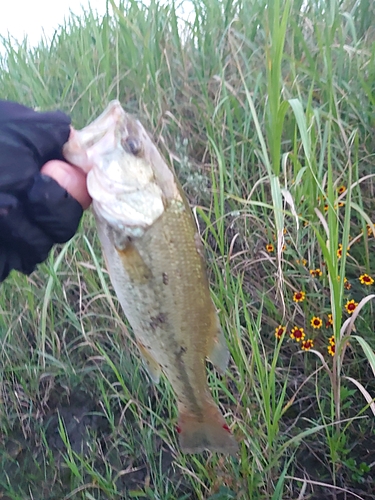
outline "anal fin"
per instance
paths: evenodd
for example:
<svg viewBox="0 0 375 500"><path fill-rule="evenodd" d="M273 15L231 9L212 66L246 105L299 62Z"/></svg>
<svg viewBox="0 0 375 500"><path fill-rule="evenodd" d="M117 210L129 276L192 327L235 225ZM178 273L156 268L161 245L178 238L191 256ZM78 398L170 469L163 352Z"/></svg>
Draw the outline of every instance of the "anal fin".
<svg viewBox="0 0 375 500"><path fill-rule="evenodd" d="M158 362L154 358L146 347L142 343L138 341L137 343L140 354L145 368L150 377L154 383L159 383L160 379L161 372L161 368Z"/></svg>
<svg viewBox="0 0 375 500"><path fill-rule="evenodd" d="M230 355L224 335L223 331L221 327L218 318L217 321L217 333L211 345L211 348L207 355L209 359L218 371L221 373L225 372L229 362Z"/></svg>

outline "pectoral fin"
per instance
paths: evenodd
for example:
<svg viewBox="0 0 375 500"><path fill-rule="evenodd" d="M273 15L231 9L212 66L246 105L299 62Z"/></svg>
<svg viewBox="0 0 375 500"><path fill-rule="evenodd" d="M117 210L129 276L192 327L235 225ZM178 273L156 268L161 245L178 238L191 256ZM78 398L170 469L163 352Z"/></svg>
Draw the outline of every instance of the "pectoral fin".
<svg viewBox="0 0 375 500"><path fill-rule="evenodd" d="M159 383L161 371L161 368L159 364L153 357L149 351L143 344L138 341L137 343L138 347L144 366L150 377L154 383Z"/></svg>
<svg viewBox="0 0 375 500"><path fill-rule="evenodd" d="M223 331L217 319L218 327L217 334L212 343L211 348L207 355L210 360L217 370L222 373L226 370L229 361L230 355L226 342Z"/></svg>

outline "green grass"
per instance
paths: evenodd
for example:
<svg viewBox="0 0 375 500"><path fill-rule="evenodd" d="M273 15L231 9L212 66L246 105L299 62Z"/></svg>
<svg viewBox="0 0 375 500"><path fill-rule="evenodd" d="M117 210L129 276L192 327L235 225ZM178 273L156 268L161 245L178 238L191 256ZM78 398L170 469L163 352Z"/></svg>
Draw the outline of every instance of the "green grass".
<svg viewBox="0 0 375 500"><path fill-rule="evenodd" d="M233 358L223 378L209 370L209 383L241 446L236 459L214 455L182 456L175 433L176 412L174 397L166 380L154 388L145 374L105 270L92 216L87 212L76 236L67 245L55 249L46 263L28 278L15 273L2 285L0 303L0 490L4 498L87 499L267 499L348 498L372 498L373 491L375 360L373 288L359 284L360 274L375 275L374 181L375 10L372 0L218 1L192 1L193 15L185 22L173 3L108 2L107 15L99 19L90 11L71 17L50 42L31 49L25 40L18 47L3 39L7 54L0 70L1 97L44 109L60 108L71 115L74 126L80 128L100 113L110 99L119 98L126 110L138 115L181 180L197 216L206 250L212 292ZM314 341L314 349L304 353L288 334L297 325ZM360 304L351 318L344 308L349 298ZM323 328L314 331L309 323L313 315L323 319ZM280 343L274 334L278 324L288 328ZM295 291L305 291L306 299L298 304L292 300ZM336 355L327 354L328 338L334 336ZM311 277L309 269L321 268L322 277ZM328 313L333 314L333 326L325 327ZM350 250L337 259L339 245ZM274 244L274 252L266 252L266 243Z"/></svg>

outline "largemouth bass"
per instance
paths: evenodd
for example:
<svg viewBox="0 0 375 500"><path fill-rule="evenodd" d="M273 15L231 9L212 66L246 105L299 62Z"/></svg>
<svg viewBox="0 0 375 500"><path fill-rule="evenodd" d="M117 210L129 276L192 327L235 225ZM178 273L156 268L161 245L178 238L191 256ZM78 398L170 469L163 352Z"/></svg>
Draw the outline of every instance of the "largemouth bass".
<svg viewBox="0 0 375 500"><path fill-rule="evenodd" d="M151 378L158 383L161 371L166 375L176 394L179 413L178 428L180 444L183 452L196 453L205 449L232 454L237 451L237 444L211 394L207 383L205 360L207 356L221 373L227 368L229 353L210 293L203 255L203 249L194 219L185 196L175 175L159 152L140 122L125 112L118 101L113 101L95 121L80 131L74 131L64 147L64 156L70 162L88 172L87 182L88 190L93 200L93 209L106 263L114 289L136 338L141 356Z"/></svg>

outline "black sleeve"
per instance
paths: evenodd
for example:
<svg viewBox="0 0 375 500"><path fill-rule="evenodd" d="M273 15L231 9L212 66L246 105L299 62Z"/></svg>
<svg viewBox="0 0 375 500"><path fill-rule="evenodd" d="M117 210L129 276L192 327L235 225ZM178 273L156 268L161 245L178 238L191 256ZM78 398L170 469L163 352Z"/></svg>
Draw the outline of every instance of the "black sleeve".
<svg viewBox="0 0 375 500"><path fill-rule="evenodd" d="M46 162L52 159L64 159L62 155L62 147L69 137L70 129L70 117L59 111L40 113L14 102L0 101L0 191L5 190L11 192L20 192L26 188L31 179L41 168Z"/></svg>
<svg viewBox="0 0 375 500"><path fill-rule="evenodd" d="M39 173L41 168L50 159L63 159L62 147L69 137L70 129L70 117L59 111L40 113L14 102L0 101L0 281L4 280L13 268L29 275L34 269L36 264L44 261L53 244L67 241L74 235L83 212L81 205L52 179Z"/></svg>

